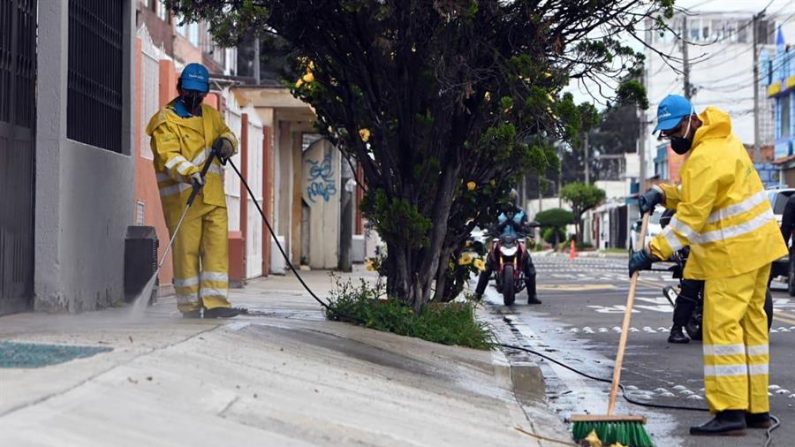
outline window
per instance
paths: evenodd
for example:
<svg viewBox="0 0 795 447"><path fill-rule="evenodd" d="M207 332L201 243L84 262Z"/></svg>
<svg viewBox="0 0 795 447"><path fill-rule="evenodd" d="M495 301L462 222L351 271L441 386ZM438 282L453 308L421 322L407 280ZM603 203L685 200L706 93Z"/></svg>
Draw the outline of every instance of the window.
<svg viewBox="0 0 795 447"><path fill-rule="evenodd" d="M192 23L188 25L188 39L193 46L199 47L199 28L198 23Z"/></svg>
<svg viewBox="0 0 795 447"><path fill-rule="evenodd" d="M188 23L184 23L182 17L177 17L176 26L175 26L177 33L184 37L187 37L188 33Z"/></svg>
<svg viewBox="0 0 795 447"><path fill-rule="evenodd" d="M789 137L791 134L790 130L791 124L791 98L792 94L788 93L783 96L780 101L781 131L781 137Z"/></svg>
<svg viewBox="0 0 795 447"><path fill-rule="evenodd" d="M161 0L152 0L156 5L156 9L157 15L161 20L165 21L167 20L169 15L167 9L164 4L161 3Z"/></svg>
<svg viewBox="0 0 795 447"><path fill-rule="evenodd" d="M123 62L123 2L99 2L92 0L70 0L68 10L69 20L68 29L67 138L120 153L122 152Z"/></svg>
<svg viewBox="0 0 795 447"><path fill-rule="evenodd" d="M145 203L141 201L137 201L136 204L136 225L144 225L145 217Z"/></svg>
<svg viewBox="0 0 795 447"><path fill-rule="evenodd" d="M713 34L712 38L718 40L723 40L725 37L725 23L721 20L712 20L711 27Z"/></svg>
<svg viewBox="0 0 795 447"><path fill-rule="evenodd" d="M731 42L736 42L737 40L737 26L736 22L728 22L726 25L725 30L726 34Z"/></svg>

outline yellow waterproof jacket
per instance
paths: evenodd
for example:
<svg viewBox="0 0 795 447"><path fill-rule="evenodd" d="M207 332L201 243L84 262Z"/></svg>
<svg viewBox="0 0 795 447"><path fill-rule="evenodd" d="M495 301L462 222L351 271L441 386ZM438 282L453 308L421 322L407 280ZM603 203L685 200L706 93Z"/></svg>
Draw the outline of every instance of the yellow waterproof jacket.
<svg viewBox="0 0 795 447"><path fill-rule="evenodd" d="M691 152L681 168L681 186L661 185L664 192L667 208L676 209L676 213L662 233L653 238L649 245L652 255L660 259L668 259L676 250L690 245L690 254L683 274L690 279L712 279L730 277L755 270L787 254L787 249L778 227L762 183L743 145L732 132L730 118L726 112L709 106L699 117L703 125L696 131Z"/></svg>
<svg viewBox="0 0 795 447"><path fill-rule="evenodd" d="M154 156L154 164L163 207L166 212L172 212L183 209L192 190L191 175L202 170L203 165L210 153L214 141L222 136L230 140L236 153L238 145L237 140L217 110L207 105L202 104L202 117L181 118L173 110L173 101L152 116L145 131L151 138L151 146ZM224 188L223 167L216 158L205 176L205 184L196 201L208 205L226 207Z"/></svg>

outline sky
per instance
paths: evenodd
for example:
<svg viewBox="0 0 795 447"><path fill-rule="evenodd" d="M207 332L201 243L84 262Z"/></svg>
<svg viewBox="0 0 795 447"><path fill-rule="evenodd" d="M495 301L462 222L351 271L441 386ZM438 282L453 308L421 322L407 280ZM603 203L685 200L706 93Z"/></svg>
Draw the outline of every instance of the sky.
<svg viewBox="0 0 795 447"><path fill-rule="evenodd" d="M782 20L787 20L791 24L795 23L795 0L678 0L675 7L694 12L740 12L755 13L760 11L767 6L767 15L774 14ZM596 102L582 85L573 84L563 90L566 92L571 92L574 96L575 102L594 102L598 109L604 109L604 99L598 97ZM643 50L642 45L633 39L627 39L626 43L639 51ZM795 32L785 33L785 37L788 43L795 44ZM591 91L595 91L593 85L589 85Z"/></svg>

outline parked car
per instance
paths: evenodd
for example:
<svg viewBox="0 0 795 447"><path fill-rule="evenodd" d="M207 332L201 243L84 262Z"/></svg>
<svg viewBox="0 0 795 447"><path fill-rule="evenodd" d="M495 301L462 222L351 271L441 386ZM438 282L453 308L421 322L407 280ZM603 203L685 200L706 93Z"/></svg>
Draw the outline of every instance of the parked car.
<svg viewBox="0 0 795 447"><path fill-rule="evenodd" d="M791 256L786 256L773 262L771 273L772 278L784 277L786 280L787 289L790 296L795 296L795 257ZM787 201L795 192L795 188L781 187L769 188L767 191L769 201L778 224L780 226Z"/></svg>
<svg viewBox="0 0 795 447"><path fill-rule="evenodd" d="M665 208L661 206L657 206L650 217L646 237L646 242L661 232L662 228L660 224L660 219L665 210ZM631 253L636 247L639 247L640 242L638 241L642 224L642 219L638 219L632 226L630 232L630 236L629 249Z"/></svg>

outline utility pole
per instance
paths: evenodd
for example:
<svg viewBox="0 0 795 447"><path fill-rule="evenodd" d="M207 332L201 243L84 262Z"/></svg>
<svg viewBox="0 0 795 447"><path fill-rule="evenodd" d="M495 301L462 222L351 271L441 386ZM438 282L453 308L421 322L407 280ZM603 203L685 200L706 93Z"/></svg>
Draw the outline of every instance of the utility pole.
<svg viewBox="0 0 795 447"><path fill-rule="evenodd" d="M260 69L260 40L258 36L254 41L254 52L253 71L255 80L257 85L259 85L261 80Z"/></svg>
<svg viewBox="0 0 795 447"><path fill-rule="evenodd" d="M539 212L543 211L543 193L542 191L543 181L541 173L539 171L538 176L538 192L539 208Z"/></svg>
<svg viewBox="0 0 795 447"><path fill-rule="evenodd" d="M682 40L683 67L684 89L684 96L689 100L692 96L690 80L690 68L688 54L688 47L687 38L688 34L687 21L687 16L683 14L682 24L683 24L681 40Z"/></svg>
<svg viewBox="0 0 795 447"><path fill-rule="evenodd" d="M584 134L584 152L585 174L585 185L590 184L590 177L589 154L589 133L587 130Z"/></svg>
<svg viewBox="0 0 795 447"><path fill-rule="evenodd" d="M763 11L754 15L752 24L753 28L752 37L753 35L753 77L754 123L754 147L753 162L760 162L760 127L759 104L759 71L758 48L758 19L765 13Z"/></svg>

